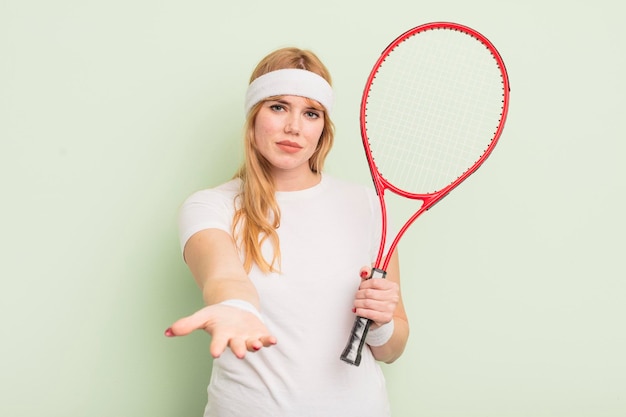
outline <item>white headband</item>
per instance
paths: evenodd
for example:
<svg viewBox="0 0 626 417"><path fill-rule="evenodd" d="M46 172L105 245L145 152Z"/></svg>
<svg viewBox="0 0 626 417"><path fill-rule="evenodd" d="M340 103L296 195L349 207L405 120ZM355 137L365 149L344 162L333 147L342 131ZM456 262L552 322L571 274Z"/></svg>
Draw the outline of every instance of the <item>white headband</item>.
<svg viewBox="0 0 626 417"><path fill-rule="evenodd" d="M247 90L245 101L245 111L247 115L252 107L259 102L269 97L283 95L291 95L309 98L317 101L324 106L326 112L330 113L333 102L333 90L329 83L322 77L310 71L301 69L281 69L264 74L251 82Z"/></svg>

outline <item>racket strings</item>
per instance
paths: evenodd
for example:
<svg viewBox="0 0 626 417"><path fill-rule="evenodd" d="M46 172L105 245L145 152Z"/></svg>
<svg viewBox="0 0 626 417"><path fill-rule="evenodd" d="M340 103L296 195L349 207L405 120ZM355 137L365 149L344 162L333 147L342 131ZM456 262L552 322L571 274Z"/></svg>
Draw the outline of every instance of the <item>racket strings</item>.
<svg viewBox="0 0 626 417"><path fill-rule="evenodd" d="M365 122L367 136L373 158L379 172L388 181L404 191L416 193L428 193L437 191L452 183L475 164L486 151L498 128L502 114L503 98L502 72L488 48L467 34L452 30L438 29L424 32L409 38L397 46L380 66L368 91Z"/></svg>

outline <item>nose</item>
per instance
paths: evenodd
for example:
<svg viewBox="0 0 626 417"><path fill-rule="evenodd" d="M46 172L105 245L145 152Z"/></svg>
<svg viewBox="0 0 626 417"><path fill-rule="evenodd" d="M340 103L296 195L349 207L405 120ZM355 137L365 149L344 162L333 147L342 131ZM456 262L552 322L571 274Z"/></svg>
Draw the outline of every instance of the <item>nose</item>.
<svg viewBox="0 0 626 417"><path fill-rule="evenodd" d="M285 128L285 132L294 134L298 134L300 132L301 128L301 121L297 114L293 113L291 113L288 117L286 121Z"/></svg>

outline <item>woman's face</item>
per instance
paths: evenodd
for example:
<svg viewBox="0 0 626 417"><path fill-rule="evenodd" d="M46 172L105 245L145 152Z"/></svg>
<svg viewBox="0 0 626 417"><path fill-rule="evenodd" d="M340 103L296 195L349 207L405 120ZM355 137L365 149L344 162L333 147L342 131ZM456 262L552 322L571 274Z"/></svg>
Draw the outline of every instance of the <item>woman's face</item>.
<svg viewBox="0 0 626 417"><path fill-rule="evenodd" d="M324 114L323 107L315 101L299 96L286 95L263 103L255 119L254 132L256 149L272 165L274 174L289 172L307 174L311 173L308 162L316 149L324 128Z"/></svg>

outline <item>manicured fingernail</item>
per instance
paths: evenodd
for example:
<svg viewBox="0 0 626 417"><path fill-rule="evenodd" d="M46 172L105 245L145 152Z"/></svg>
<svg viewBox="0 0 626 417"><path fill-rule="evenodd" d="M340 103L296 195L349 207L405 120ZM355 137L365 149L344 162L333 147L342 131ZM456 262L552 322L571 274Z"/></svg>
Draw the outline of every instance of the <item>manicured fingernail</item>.
<svg viewBox="0 0 626 417"><path fill-rule="evenodd" d="M256 351L260 350L261 348L262 347L254 346L253 345L253 349Z"/></svg>
<svg viewBox="0 0 626 417"><path fill-rule="evenodd" d="M364 270L360 273L361 278L364 278L368 276L368 272Z"/></svg>
<svg viewBox="0 0 626 417"><path fill-rule="evenodd" d="M172 337L175 336L175 335L172 329L171 328L169 328L167 329L166 330L164 334L168 337Z"/></svg>
<svg viewBox="0 0 626 417"><path fill-rule="evenodd" d="M354 313L356 313L356 309L354 306L352 309L353 314Z"/></svg>

